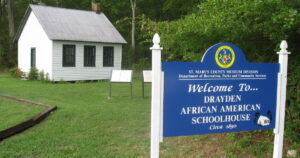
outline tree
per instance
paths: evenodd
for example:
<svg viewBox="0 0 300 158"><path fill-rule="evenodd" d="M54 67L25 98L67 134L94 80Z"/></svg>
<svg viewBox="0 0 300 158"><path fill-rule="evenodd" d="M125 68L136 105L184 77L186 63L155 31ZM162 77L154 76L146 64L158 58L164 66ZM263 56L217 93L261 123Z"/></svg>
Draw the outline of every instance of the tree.
<svg viewBox="0 0 300 158"><path fill-rule="evenodd" d="M292 34L299 28L299 20L297 21L299 14L296 10L285 6L283 0L256 1L250 0L241 1L237 0L226 1L218 0L212 0L201 3L197 10L181 19L170 22L157 22L150 21L148 28L154 28L151 33L160 32L163 43L164 41L165 59L168 60L189 60L199 61L207 48L216 43L225 41L234 43L243 48L250 59L258 59L262 61L268 58L263 58L270 55L266 52L273 52L280 40L288 38ZM275 59L270 58L271 62Z"/></svg>
<svg viewBox="0 0 300 158"><path fill-rule="evenodd" d="M7 2L7 16L8 22L9 32L9 36L11 40L12 40L15 34L15 28L14 13L14 0L6 0ZM11 43L11 45L10 48L12 45Z"/></svg>
<svg viewBox="0 0 300 158"><path fill-rule="evenodd" d="M4 65L10 66L14 65L16 62L16 53L15 46L13 42L14 37L15 33L15 15L14 4L14 0L1 0L1 6L0 23L1 27L0 32L1 32L0 39L0 59L1 65L6 64Z"/></svg>
<svg viewBox="0 0 300 158"><path fill-rule="evenodd" d="M233 43L242 48L249 62L277 62L278 57L275 52L278 51L281 40L286 40L289 44L288 50L292 52L289 62L289 74L286 115L286 126L285 131L287 139L297 143L300 141L300 128L299 124L300 120L300 109L299 105L300 101L300 68L299 64L300 58L300 49L299 45L300 41L300 0L270 0L266 1L256 0L226 0L210 0L201 3L195 11L180 19L170 22L157 22L149 20L143 34L149 36L144 39L149 42L155 32L159 32L161 36L161 45L164 47L163 60L168 61L194 61L199 62L206 49L215 44L221 42L228 42Z"/></svg>
<svg viewBox="0 0 300 158"><path fill-rule="evenodd" d="M132 14L132 18L131 31L131 46L134 54L135 52L135 29L136 13L136 0L130 0Z"/></svg>

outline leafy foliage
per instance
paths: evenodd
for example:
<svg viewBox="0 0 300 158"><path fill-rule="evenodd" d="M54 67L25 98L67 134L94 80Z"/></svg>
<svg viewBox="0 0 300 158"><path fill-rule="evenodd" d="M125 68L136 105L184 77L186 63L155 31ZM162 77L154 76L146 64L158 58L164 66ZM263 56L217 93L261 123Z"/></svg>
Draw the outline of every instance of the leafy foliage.
<svg viewBox="0 0 300 158"><path fill-rule="evenodd" d="M298 63L300 60L299 48L300 36L300 16L299 12L300 1L272 0L263 1L261 0L211 0L202 3L198 6L196 11L178 20L170 22L166 21L162 22L155 22L148 18L144 18L141 22L143 27L144 42L150 42L154 33L157 32L161 35L161 44L164 48L163 55L163 60L168 61L199 61L205 50L214 44L221 42L229 42L237 45L244 50L248 60L251 62L277 62L277 56L275 52L279 50L279 45L282 40L286 39L289 44L288 50L292 52L289 64L289 81L287 102L286 137L290 140L296 142L300 141L300 111L299 107L300 99L300 85L299 81L300 73L300 67Z"/></svg>
<svg viewBox="0 0 300 158"><path fill-rule="evenodd" d="M300 140L300 126L299 128L300 122L300 79L300 68L299 64L297 64L299 60L297 61L293 60L294 63L290 63L290 72L288 75L288 81L287 96L286 121L285 132L285 136L290 140L295 142L299 142Z"/></svg>
<svg viewBox="0 0 300 158"><path fill-rule="evenodd" d="M24 74L19 68L15 67L10 69L9 68L9 72L11 75L12 76L17 78L21 78L23 75Z"/></svg>
<svg viewBox="0 0 300 158"><path fill-rule="evenodd" d="M198 61L207 48L216 43L222 42L224 41L234 43L243 49L250 60L257 59L260 61L275 61L274 47L275 49L282 39L287 39L291 36L294 36L294 30L299 27L299 14L295 9L284 6L282 1L276 0L263 1L255 0L256 1L250 0L243 1L235 0L228 1L218 0L210 0L199 5L197 11L179 20L171 22L162 22L156 23L151 21L146 24L148 24L147 28L150 28L149 37L155 32L159 32L161 35L163 47L164 45L165 60L170 61L178 60L182 61ZM267 56L272 58L264 58Z"/></svg>
<svg viewBox="0 0 300 158"><path fill-rule="evenodd" d="M38 69L35 68L31 68L28 74L28 79L31 80L37 80L39 76L39 72Z"/></svg>
<svg viewBox="0 0 300 158"><path fill-rule="evenodd" d="M43 70L41 71L40 71L38 75L38 79L44 81L45 79L45 74Z"/></svg>

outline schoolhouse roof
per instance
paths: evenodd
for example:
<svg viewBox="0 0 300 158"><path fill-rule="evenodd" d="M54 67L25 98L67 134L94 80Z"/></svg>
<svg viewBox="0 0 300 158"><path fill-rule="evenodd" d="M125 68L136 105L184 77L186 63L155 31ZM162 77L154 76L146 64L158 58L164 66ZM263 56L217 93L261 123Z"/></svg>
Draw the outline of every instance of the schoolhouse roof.
<svg viewBox="0 0 300 158"><path fill-rule="evenodd" d="M30 4L28 8L22 21L18 31L14 40L18 40L26 23L29 16L32 11L36 17L50 40L55 40L80 41L91 42L114 43L127 43L125 40L104 14L105 13L97 13L93 11L88 11L72 9L35 5Z"/></svg>

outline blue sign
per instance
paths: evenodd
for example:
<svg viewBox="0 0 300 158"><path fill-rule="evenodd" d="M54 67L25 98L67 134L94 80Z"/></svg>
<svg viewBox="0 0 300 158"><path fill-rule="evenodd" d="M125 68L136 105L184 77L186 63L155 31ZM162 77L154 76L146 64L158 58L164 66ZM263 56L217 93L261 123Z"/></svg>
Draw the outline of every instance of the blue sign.
<svg viewBox="0 0 300 158"><path fill-rule="evenodd" d="M248 63L241 49L234 45L229 43L219 43L208 49L204 55L201 62L167 62L163 63L164 79L164 96L163 133L164 137L219 133L243 131L270 129L275 128L277 85L277 75L279 71L279 64L269 63Z"/></svg>

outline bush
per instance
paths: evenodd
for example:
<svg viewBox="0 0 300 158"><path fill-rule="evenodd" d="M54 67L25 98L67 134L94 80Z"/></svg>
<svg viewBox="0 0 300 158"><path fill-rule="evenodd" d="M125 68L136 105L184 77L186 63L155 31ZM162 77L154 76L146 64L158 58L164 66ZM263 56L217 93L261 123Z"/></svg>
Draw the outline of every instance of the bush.
<svg viewBox="0 0 300 158"><path fill-rule="evenodd" d="M12 77L13 75L17 69L17 67L15 67L8 70L8 72L9 72Z"/></svg>
<svg viewBox="0 0 300 158"><path fill-rule="evenodd" d="M28 79L31 80L37 80L39 76L38 69L34 68L31 68L29 74L28 75Z"/></svg>
<svg viewBox="0 0 300 158"><path fill-rule="evenodd" d="M23 75L24 77L24 72L23 72L19 69L17 69L14 74L14 77L21 78Z"/></svg>
<svg viewBox="0 0 300 158"><path fill-rule="evenodd" d="M288 81L287 92L286 113L286 118L285 133L284 133L287 139L293 142L300 142L300 105L300 79L299 81L300 75L300 68L297 64L299 60L300 58L298 58L298 60L294 60L289 63L289 68Z"/></svg>
<svg viewBox="0 0 300 158"><path fill-rule="evenodd" d="M39 76L38 79L42 81L46 80L45 79L45 74L43 70L39 72Z"/></svg>
<svg viewBox="0 0 300 158"><path fill-rule="evenodd" d="M50 81L49 74L50 73L46 73L45 76L45 81L48 81L46 82Z"/></svg>
<svg viewBox="0 0 300 158"><path fill-rule="evenodd" d="M21 78L23 75L24 74L19 68L15 67L13 69L12 67L9 71L10 75L17 78Z"/></svg>
<svg viewBox="0 0 300 158"><path fill-rule="evenodd" d="M132 65L134 66L132 68L135 70L146 70L151 69L151 64L150 66L151 61L150 60L152 59L146 58L143 58L139 59L137 63Z"/></svg>

